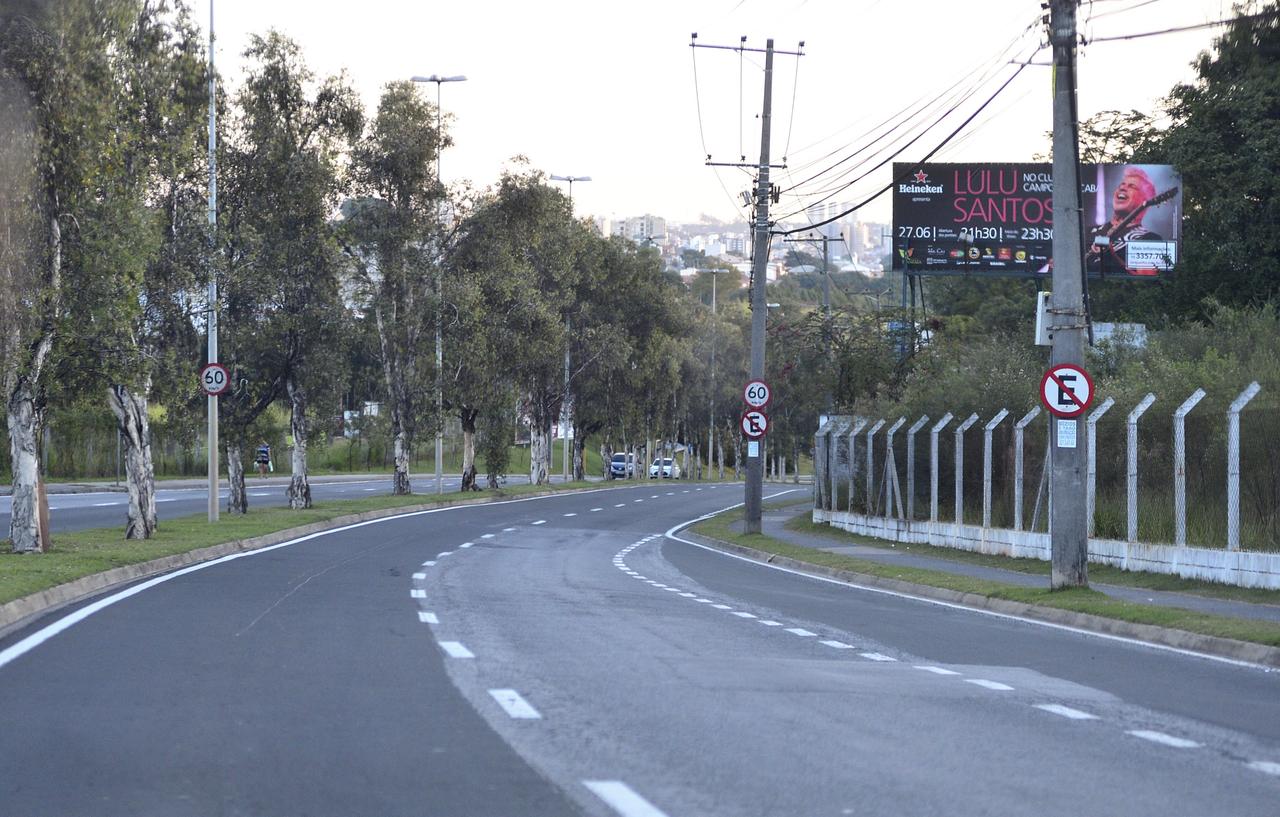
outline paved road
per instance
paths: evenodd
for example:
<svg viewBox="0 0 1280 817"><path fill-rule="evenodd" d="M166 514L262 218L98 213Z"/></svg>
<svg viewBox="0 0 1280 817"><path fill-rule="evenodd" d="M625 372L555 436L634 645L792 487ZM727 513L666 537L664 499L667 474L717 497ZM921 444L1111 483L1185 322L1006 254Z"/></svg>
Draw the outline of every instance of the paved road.
<svg viewBox="0 0 1280 817"><path fill-rule="evenodd" d="M829 583L714 553L663 534L680 521L741 501L741 488L649 485L441 511L359 526L178 574L95 611L57 632L54 616L0 641L0 755L11 759L0 779L0 813L127 815L585 815L622 817L870 815L1274 815L1280 798L1280 673Z"/></svg>

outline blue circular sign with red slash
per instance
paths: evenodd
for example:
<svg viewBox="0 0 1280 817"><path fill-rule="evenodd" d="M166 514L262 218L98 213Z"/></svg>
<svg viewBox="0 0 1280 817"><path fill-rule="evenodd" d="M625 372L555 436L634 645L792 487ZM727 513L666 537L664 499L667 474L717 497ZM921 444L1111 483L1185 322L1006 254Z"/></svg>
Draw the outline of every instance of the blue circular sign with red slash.
<svg viewBox="0 0 1280 817"><path fill-rule="evenodd" d="M1094 388L1091 378L1084 369L1073 364L1059 364L1050 368L1043 376L1040 389L1042 400L1048 411L1059 418L1073 418L1082 415L1088 408L1093 400Z"/></svg>

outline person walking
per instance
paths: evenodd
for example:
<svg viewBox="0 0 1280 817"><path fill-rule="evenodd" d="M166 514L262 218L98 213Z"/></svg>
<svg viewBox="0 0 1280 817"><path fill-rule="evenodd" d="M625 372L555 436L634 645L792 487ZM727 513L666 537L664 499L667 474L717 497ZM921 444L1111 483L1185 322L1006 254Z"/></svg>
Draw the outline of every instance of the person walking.
<svg viewBox="0 0 1280 817"><path fill-rule="evenodd" d="M263 440L255 451L255 461L260 477L266 478L269 469L271 469L271 460L270 456L271 452L270 446Z"/></svg>

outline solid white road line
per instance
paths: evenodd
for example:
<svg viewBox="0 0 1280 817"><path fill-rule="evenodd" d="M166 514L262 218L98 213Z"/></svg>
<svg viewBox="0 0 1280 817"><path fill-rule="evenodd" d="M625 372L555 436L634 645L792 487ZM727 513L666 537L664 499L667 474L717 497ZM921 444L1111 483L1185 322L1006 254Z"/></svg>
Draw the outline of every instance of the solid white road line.
<svg viewBox="0 0 1280 817"><path fill-rule="evenodd" d="M542 719L540 713L535 709L516 691L512 689L493 689L488 692L510 717L517 719Z"/></svg>
<svg viewBox="0 0 1280 817"><path fill-rule="evenodd" d="M997 682L981 679L963 679L967 682L994 691L1012 691L1013 687Z"/></svg>
<svg viewBox="0 0 1280 817"><path fill-rule="evenodd" d="M951 670L934 666L917 666L914 668L939 675L948 676L953 676L958 675L961 673Z"/></svg>
<svg viewBox="0 0 1280 817"><path fill-rule="evenodd" d="M1186 739L1180 738L1159 732L1147 730L1127 730L1126 733L1142 739L1157 743L1174 748L1197 748L1201 745L1197 742Z"/></svg>
<svg viewBox="0 0 1280 817"><path fill-rule="evenodd" d="M622 817L668 817L663 812L643 798L623 782L614 780L598 781L584 780L583 784Z"/></svg>
<svg viewBox="0 0 1280 817"><path fill-rule="evenodd" d="M451 657L468 659L476 656L460 642L454 641L440 641L440 647Z"/></svg>
<svg viewBox="0 0 1280 817"><path fill-rule="evenodd" d="M413 589L410 594L412 598L426 598L426 594L425 590L419 589Z"/></svg>
<svg viewBox="0 0 1280 817"><path fill-rule="evenodd" d="M785 631L801 637L813 637L817 634L802 628L787 628Z"/></svg>
<svg viewBox="0 0 1280 817"><path fill-rule="evenodd" d="M1090 720L1099 719L1095 715L1079 710L1059 704L1037 704L1034 708L1074 720Z"/></svg>
<svg viewBox="0 0 1280 817"><path fill-rule="evenodd" d="M1248 763L1248 768L1275 776L1280 776L1280 763L1265 761L1256 761Z"/></svg>
<svg viewBox="0 0 1280 817"><path fill-rule="evenodd" d="M879 653L871 652L860 653L861 657L862 657L872 661L881 662L895 662L897 659Z"/></svg>
<svg viewBox="0 0 1280 817"><path fill-rule="evenodd" d="M439 622L435 612L419 611L418 615L420 622L428 624L438 624Z"/></svg>

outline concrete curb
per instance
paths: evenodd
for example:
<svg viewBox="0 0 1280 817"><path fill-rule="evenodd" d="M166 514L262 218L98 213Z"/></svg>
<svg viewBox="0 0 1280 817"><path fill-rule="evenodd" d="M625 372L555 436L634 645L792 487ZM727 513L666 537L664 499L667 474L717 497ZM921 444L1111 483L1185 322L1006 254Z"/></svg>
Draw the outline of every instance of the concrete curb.
<svg viewBox="0 0 1280 817"><path fill-rule="evenodd" d="M1280 648L1152 625L1134 623L1093 615L995 598L817 565L708 537L683 529L681 533L700 544L764 563L782 566L799 572L847 583L889 590L907 595L948 602L963 606L1166 646L1280 669Z"/></svg>
<svg viewBox="0 0 1280 817"><path fill-rule="evenodd" d="M483 496L446 503L433 502L382 509L347 515L242 540L237 540L112 569L80 578L0 605L0 636L4 636L38 616L130 583L194 564L219 558L236 553L255 550L292 539L356 523L403 515L426 510L474 505L571 493L583 490L600 490L593 487L584 489L540 491L512 496Z"/></svg>

